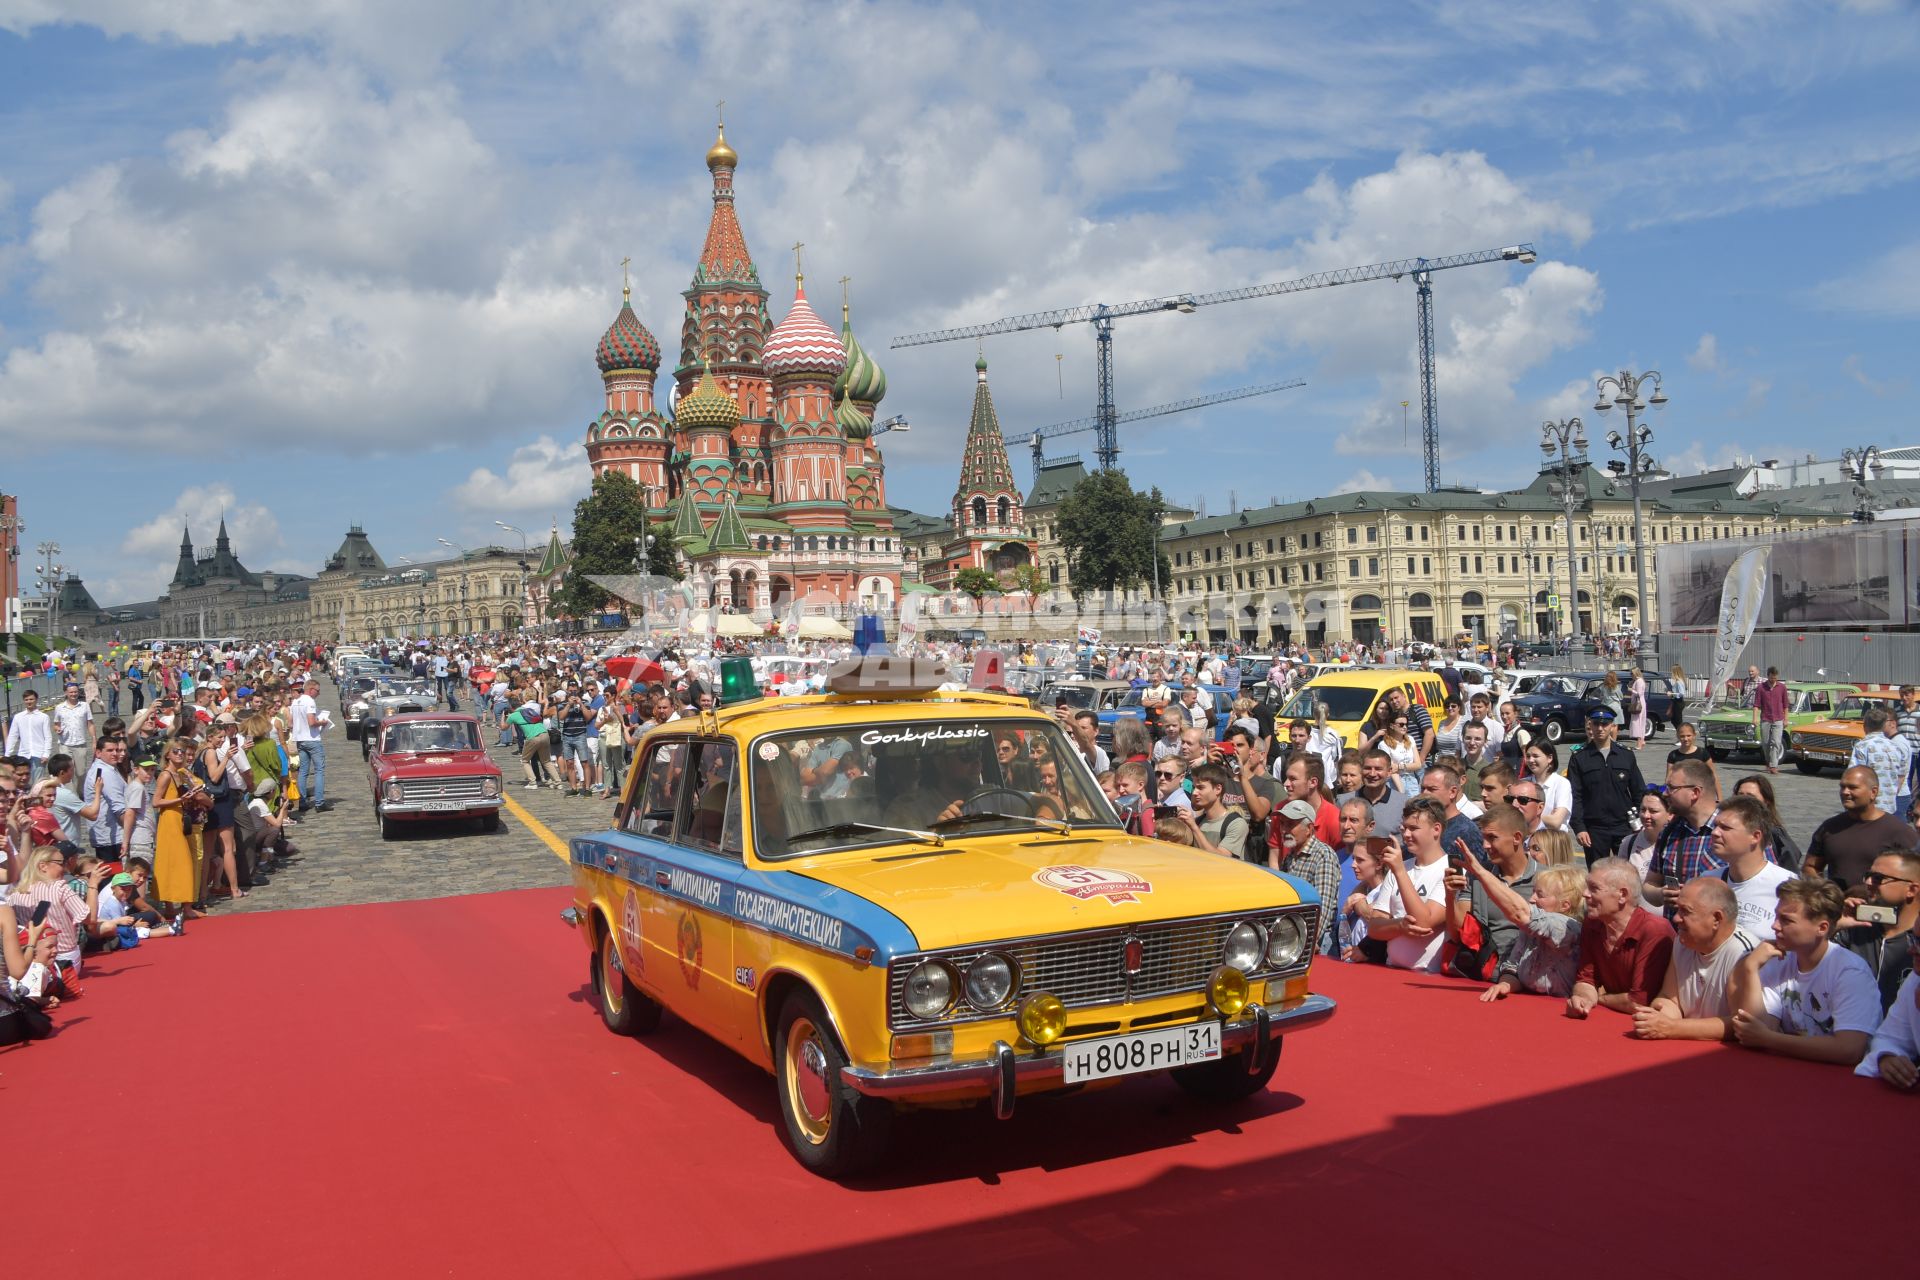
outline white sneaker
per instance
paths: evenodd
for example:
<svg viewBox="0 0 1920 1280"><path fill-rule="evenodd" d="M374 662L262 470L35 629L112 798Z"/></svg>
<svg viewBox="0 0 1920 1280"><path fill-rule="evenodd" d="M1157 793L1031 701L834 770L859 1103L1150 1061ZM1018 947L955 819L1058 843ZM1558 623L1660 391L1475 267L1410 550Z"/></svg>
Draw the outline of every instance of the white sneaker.
<svg viewBox="0 0 1920 1280"><path fill-rule="evenodd" d="M534 782L528 782L523 784L523 789L539 789L539 784Z"/></svg>

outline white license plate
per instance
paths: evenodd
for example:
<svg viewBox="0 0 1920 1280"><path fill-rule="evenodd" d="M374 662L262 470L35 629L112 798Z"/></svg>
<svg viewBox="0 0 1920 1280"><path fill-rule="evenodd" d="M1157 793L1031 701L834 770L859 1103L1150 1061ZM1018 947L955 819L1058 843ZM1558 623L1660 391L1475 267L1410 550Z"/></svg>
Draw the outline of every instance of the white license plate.
<svg viewBox="0 0 1920 1280"><path fill-rule="evenodd" d="M454 811L464 807L461 802L445 800L424 801L422 807L428 811Z"/></svg>
<svg viewBox="0 0 1920 1280"><path fill-rule="evenodd" d="M1172 1068L1220 1059L1221 1053L1221 1031L1218 1022L1208 1022L1086 1041L1067 1046L1063 1051L1064 1082L1071 1083Z"/></svg>

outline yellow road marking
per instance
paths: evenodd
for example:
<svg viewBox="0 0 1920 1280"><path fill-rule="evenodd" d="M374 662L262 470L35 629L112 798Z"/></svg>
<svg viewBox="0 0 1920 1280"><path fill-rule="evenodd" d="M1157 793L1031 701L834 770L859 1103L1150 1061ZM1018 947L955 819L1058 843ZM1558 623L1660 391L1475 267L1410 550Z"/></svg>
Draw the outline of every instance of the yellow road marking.
<svg viewBox="0 0 1920 1280"><path fill-rule="evenodd" d="M564 862L571 862L569 849L566 843L510 796L503 793L504 803L509 812L543 842L553 854Z"/></svg>

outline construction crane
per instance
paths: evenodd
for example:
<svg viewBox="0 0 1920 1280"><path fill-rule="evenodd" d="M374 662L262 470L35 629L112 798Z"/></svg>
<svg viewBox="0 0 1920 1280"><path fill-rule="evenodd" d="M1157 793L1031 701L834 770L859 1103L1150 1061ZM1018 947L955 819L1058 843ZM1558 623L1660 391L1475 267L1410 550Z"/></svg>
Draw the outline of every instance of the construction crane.
<svg viewBox="0 0 1920 1280"><path fill-rule="evenodd" d="M895 337L890 346L897 348L1045 328L1060 329L1071 323L1091 323L1095 330L1097 349L1096 454L1102 468L1112 469L1118 457L1112 354L1112 323L1129 316L1167 312L1190 314L1200 306L1287 294L1351 283L1412 276L1417 286L1417 318L1426 486L1429 492L1439 488L1437 409L1434 382L1432 272L1451 268L1505 261L1532 263L1537 257L1530 243L1501 248L1433 258L1411 258L1314 274L1295 279L1202 294L1180 294L1115 305L1097 304L1010 317L990 323Z"/></svg>
<svg viewBox="0 0 1920 1280"><path fill-rule="evenodd" d="M1290 381L1253 386L1203 395L1148 408L1119 413L1115 417L1116 424L1184 412L1216 403L1264 395L1305 385L1303 378ZM1047 439L1096 429L1101 421L1097 415L1046 426L1005 442L1009 445L1031 445L1035 478L1047 461L1043 453L1044 443Z"/></svg>

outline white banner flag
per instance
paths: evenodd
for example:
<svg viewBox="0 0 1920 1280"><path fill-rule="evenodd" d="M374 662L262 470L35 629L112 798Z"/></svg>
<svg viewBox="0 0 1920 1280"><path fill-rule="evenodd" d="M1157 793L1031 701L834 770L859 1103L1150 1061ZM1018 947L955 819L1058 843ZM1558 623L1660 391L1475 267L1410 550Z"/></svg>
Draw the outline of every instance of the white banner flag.
<svg viewBox="0 0 1920 1280"><path fill-rule="evenodd" d="M1761 607L1768 584L1769 546L1749 548L1740 555L1729 569L1722 592L1713 657L1712 684L1709 689L1709 700L1717 692L1724 696L1737 663L1759 620Z"/></svg>
<svg viewBox="0 0 1920 1280"><path fill-rule="evenodd" d="M905 595L901 602L897 629L898 653L911 654L920 627L921 593L913 592Z"/></svg>

